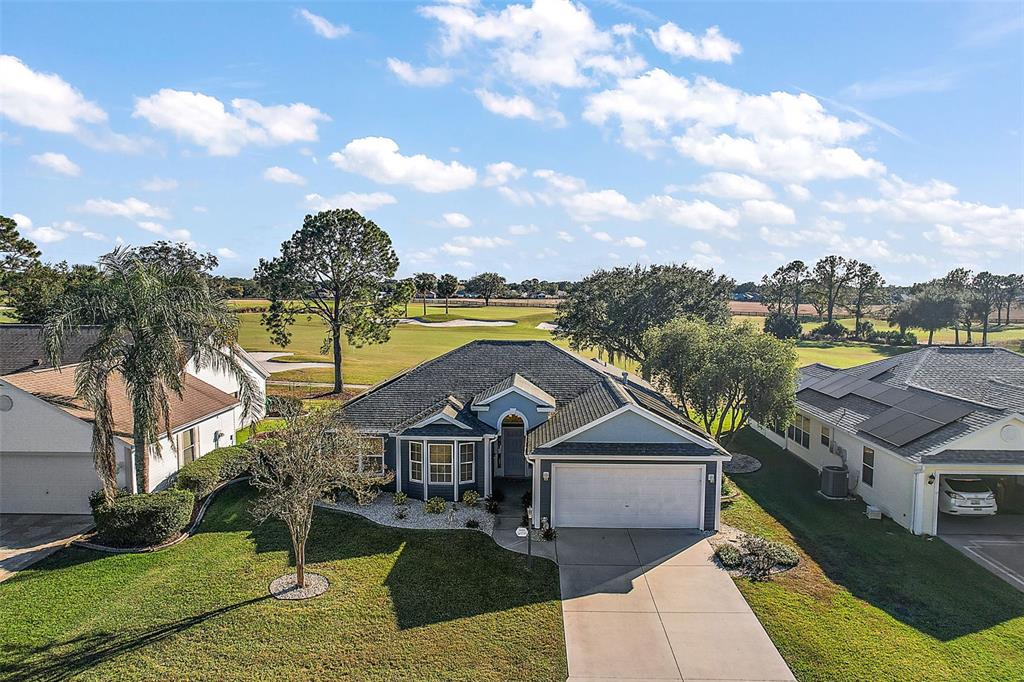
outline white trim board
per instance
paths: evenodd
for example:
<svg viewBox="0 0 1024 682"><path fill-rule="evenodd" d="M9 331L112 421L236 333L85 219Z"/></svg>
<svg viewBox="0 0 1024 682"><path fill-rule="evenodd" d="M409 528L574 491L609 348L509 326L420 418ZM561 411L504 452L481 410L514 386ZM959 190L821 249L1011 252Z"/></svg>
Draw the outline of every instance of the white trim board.
<svg viewBox="0 0 1024 682"><path fill-rule="evenodd" d="M420 428L437 422L438 421L443 421L464 430L471 430L471 427L442 412L438 412L413 425L408 428Z"/></svg>

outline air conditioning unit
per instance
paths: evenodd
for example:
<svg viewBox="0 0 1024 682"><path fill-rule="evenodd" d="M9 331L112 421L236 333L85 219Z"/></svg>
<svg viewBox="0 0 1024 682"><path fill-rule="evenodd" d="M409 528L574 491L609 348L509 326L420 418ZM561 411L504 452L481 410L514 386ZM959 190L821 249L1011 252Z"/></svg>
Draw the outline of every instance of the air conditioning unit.
<svg viewBox="0 0 1024 682"><path fill-rule="evenodd" d="M820 476L820 490L821 494L830 499L841 499L846 498L849 488L848 489L849 472L845 466L826 466L822 468Z"/></svg>

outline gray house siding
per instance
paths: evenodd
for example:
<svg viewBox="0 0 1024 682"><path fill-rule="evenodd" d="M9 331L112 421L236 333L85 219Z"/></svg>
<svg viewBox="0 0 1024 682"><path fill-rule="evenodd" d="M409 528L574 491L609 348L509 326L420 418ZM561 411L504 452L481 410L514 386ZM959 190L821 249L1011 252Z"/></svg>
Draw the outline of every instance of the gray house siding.
<svg viewBox="0 0 1024 682"><path fill-rule="evenodd" d="M686 441L684 437L665 428L640 415L630 412L625 412L566 440L573 442L590 442L617 443L621 442L648 443L670 443Z"/></svg>
<svg viewBox="0 0 1024 682"><path fill-rule="evenodd" d="M487 411L474 412L480 420L496 428L500 427L499 420L508 410L513 409L524 415L530 429L534 428L548 419L550 412L538 412L536 403L520 394L512 392L490 403Z"/></svg>
<svg viewBox="0 0 1024 682"><path fill-rule="evenodd" d="M427 496L432 497L439 496L450 502L453 498L453 483L429 483L429 445L434 444L441 444L452 445L454 441L441 439L429 439L425 441L423 463L423 475L426 482ZM418 441L403 440L401 442L401 466L402 490L411 498L422 500L424 496L424 484L410 481L409 447L411 442L424 442ZM482 441L475 441L475 462L474 483L459 484L459 500L465 491L472 489L483 495L485 482L484 477L484 450ZM454 444L453 479L457 480L459 474L458 461L458 444Z"/></svg>
<svg viewBox="0 0 1024 682"><path fill-rule="evenodd" d="M384 460L385 466L388 470L393 472L396 470L397 454L397 439L384 434ZM390 483L381 489L392 492L396 490L397 480Z"/></svg>
<svg viewBox="0 0 1024 682"><path fill-rule="evenodd" d="M605 464L616 463L625 465L656 464L670 465L675 464L701 464L697 462L668 462L655 458L650 459L623 461L616 462L607 460L582 460L578 459L564 460L541 460L541 472L539 510L540 518L547 518L550 523L552 515L552 502L551 498L552 484L552 464L565 463L582 463ZM711 482L707 481L707 474L716 472L717 463L713 461L704 464L705 497L704 520L704 530L711 530L715 528L718 480ZM543 480L546 472L549 480Z"/></svg>

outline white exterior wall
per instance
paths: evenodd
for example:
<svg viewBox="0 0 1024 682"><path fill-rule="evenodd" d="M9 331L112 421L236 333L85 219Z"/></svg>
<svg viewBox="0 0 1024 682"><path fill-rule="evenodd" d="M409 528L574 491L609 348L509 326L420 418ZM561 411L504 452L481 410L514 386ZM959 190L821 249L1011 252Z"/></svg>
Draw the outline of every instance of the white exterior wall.
<svg viewBox="0 0 1024 682"><path fill-rule="evenodd" d="M198 369L194 360L189 362L187 369L188 373L228 394L237 396L240 385L232 373L217 371L210 367ZM253 418L241 423L242 409L238 408L237 413L239 417L239 427L248 426L251 421L256 421L263 418L265 414L266 378L254 368L243 358L239 356L239 360L246 372L253 379L257 386L260 394L255 400L255 413Z"/></svg>
<svg viewBox="0 0 1024 682"><path fill-rule="evenodd" d="M11 411L0 412L0 452L42 452L91 453L92 426L31 394L0 380L0 395L9 396L13 402ZM42 439L39 434L47 434Z"/></svg>
<svg viewBox="0 0 1024 682"><path fill-rule="evenodd" d="M197 428L198 458L219 447L234 445L236 429L241 428L238 424L240 408L236 408L211 417L189 427L175 431L172 435L177 440L181 433L191 428ZM150 491L162 489L168 487L179 468L178 461L178 453L173 449L168 438L164 437L160 439L161 457L151 452L150 459ZM222 434L218 441L215 437L217 433Z"/></svg>

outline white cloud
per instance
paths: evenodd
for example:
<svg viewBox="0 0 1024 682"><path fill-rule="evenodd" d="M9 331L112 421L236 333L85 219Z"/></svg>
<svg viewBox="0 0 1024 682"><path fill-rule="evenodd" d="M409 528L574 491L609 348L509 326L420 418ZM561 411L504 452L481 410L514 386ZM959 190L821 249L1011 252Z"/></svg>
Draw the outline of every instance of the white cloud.
<svg viewBox="0 0 1024 682"><path fill-rule="evenodd" d="M154 192L170 191L176 189L179 185L178 181L174 179L166 179L158 177L155 177L142 183L141 188L147 191Z"/></svg>
<svg viewBox="0 0 1024 682"><path fill-rule="evenodd" d="M689 187L691 191L727 199L772 199L774 195L770 187L766 184L752 177L725 172L713 172L704 176L699 184Z"/></svg>
<svg viewBox="0 0 1024 682"><path fill-rule="evenodd" d="M613 237L609 233L602 231L597 231L590 234L595 239L599 241L606 242L613 242Z"/></svg>
<svg viewBox="0 0 1024 682"><path fill-rule="evenodd" d="M748 200L743 202L743 210L746 217L754 222L772 224L794 224L796 220L795 213L791 207L774 201L762 200Z"/></svg>
<svg viewBox="0 0 1024 682"><path fill-rule="evenodd" d="M107 120L107 113L93 102L88 100L77 90L56 74L36 72L14 56L0 54L0 82L3 86L0 90L0 114L19 124L51 132L66 133L79 132L83 123L101 123Z"/></svg>
<svg viewBox="0 0 1024 682"><path fill-rule="evenodd" d="M433 87L447 84L452 80L453 74L450 69L443 67L415 67L409 63L395 58L387 58L388 69L407 84L422 87Z"/></svg>
<svg viewBox="0 0 1024 682"><path fill-rule="evenodd" d="M543 121L550 120L557 126L562 126L566 123L564 115L556 110L542 110L533 101L522 95L505 96L485 89L479 89L474 92L486 110L506 118L524 118L535 121Z"/></svg>
<svg viewBox="0 0 1024 682"><path fill-rule="evenodd" d="M67 237L67 233L61 231L49 226L43 226L38 228L34 228L27 231L28 237L35 242L44 243L53 243L61 241Z"/></svg>
<svg viewBox="0 0 1024 682"><path fill-rule="evenodd" d="M104 241L108 238L103 234L88 230L86 230L81 233L83 237L96 241Z"/></svg>
<svg viewBox="0 0 1024 682"><path fill-rule="evenodd" d="M537 233L541 230L539 227L533 224L525 225L520 225L512 225L508 227L508 232L513 235L520 236Z"/></svg>
<svg viewBox="0 0 1024 682"><path fill-rule="evenodd" d="M234 259L238 257L237 253L229 248L225 247L220 248L216 249L215 253L219 258L230 259Z"/></svg>
<svg viewBox="0 0 1024 682"><path fill-rule="evenodd" d="M41 154L31 156L30 159L38 165L49 169L55 172L72 177L76 177L80 175L81 171L80 167L72 161L65 155L61 153L50 152L46 152Z"/></svg>
<svg viewBox="0 0 1024 682"><path fill-rule="evenodd" d="M441 251L449 255L456 256L469 256L477 249L492 249L500 247L512 246L512 241L501 237L477 236L465 236L459 235L441 246Z"/></svg>
<svg viewBox="0 0 1024 682"><path fill-rule="evenodd" d="M786 185L786 191L791 197L798 201L807 201L812 197L811 192L805 187L799 184L792 183Z"/></svg>
<svg viewBox="0 0 1024 682"><path fill-rule="evenodd" d="M191 234L189 230L183 229L168 229L162 224L151 221L140 221L136 223L138 227L149 232L178 241L187 241L191 239Z"/></svg>
<svg viewBox="0 0 1024 682"><path fill-rule="evenodd" d="M620 240L617 244L631 248L644 248L648 243L643 239L637 236L627 236Z"/></svg>
<svg viewBox="0 0 1024 682"><path fill-rule="evenodd" d="M166 219L170 217L169 211L165 208L153 205L132 196L121 201L116 201L105 199L92 199L88 200L78 208L79 211L98 215L124 217L130 219L136 219L141 217Z"/></svg>
<svg viewBox="0 0 1024 682"><path fill-rule="evenodd" d="M312 13L305 9L300 9L297 14L310 25L319 36L329 39L336 39L348 35L351 31L349 26L342 24L334 24L323 17Z"/></svg>
<svg viewBox="0 0 1024 682"><path fill-rule="evenodd" d="M691 243L689 248L693 251L693 255L687 260L688 264L694 267L706 269L718 267L724 263L724 259L717 254L712 246L706 242L697 240Z"/></svg>
<svg viewBox="0 0 1024 682"><path fill-rule="evenodd" d="M609 189L592 192L582 192L564 197L561 201L572 218L581 222L597 221L612 218L634 221L643 220L646 214L642 207L632 202L618 191Z"/></svg>
<svg viewBox="0 0 1024 682"><path fill-rule="evenodd" d="M570 243L575 241L575 237L569 233L565 231L558 231L556 234L557 239L566 243Z"/></svg>
<svg viewBox="0 0 1024 682"><path fill-rule="evenodd" d="M486 176L482 183L485 186L497 186L504 185L513 180L518 179L524 175L527 170L507 161L493 163L486 166Z"/></svg>
<svg viewBox="0 0 1024 682"><path fill-rule="evenodd" d="M303 185L307 182L304 177L286 168L278 166L273 166L265 169L263 176L265 180L276 183L287 184Z"/></svg>
<svg viewBox="0 0 1024 682"><path fill-rule="evenodd" d="M382 137L367 137L350 141L342 151L332 153L329 157L336 167L359 174L384 184L405 184L425 192L445 192L468 188L476 184L476 170L454 161L447 163L430 158L422 154L407 156L400 154L398 145L393 139Z"/></svg>
<svg viewBox="0 0 1024 682"><path fill-rule="evenodd" d="M915 262L923 264L929 262L925 256L918 254L909 254L892 248L887 241L861 236L853 236L846 234L844 223L821 216L816 222L814 228L789 230L783 228L761 227L758 233L762 240L777 247L797 248L804 249L817 245L820 253L854 253L860 258L895 263Z"/></svg>
<svg viewBox="0 0 1024 682"><path fill-rule="evenodd" d="M540 169L533 172L533 176L545 181L549 187L560 192L581 192L586 186L585 181L580 178L564 174L548 169Z"/></svg>
<svg viewBox="0 0 1024 682"><path fill-rule="evenodd" d="M619 29L613 32L599 31L586 7L567 0L536 0L532 5L512 4L499 11L467 5L461 6L450 4L421 7L419 13L440 23L442 31L442 50L451 56L478 44L496 46L488 56L493 56L493 69L505 78L538 87L580 87L590 84L594 77L606 73L622 75L644 68L645 62L631 51L628 41L631 32Z"/></svg>
<svg viewBox="0 0 1024 682"><path fill-rule="evenodd" d="M512 203L521 206L532 206L536 205L537 201L533 194L527 190L520 190L505 186L500 186L496 188L500 194Z"/></svg>
<svg viewBox="0 0 1024 682"><path fill-rule="evenodd" d="M360 193L347 192L333 196L325 197L315 193L306 195L304 199L310 210L319 212L338 208L342 209L350 208L359 212L366 212L375 210L383 206L396 204L397 200L393 195L384 192Z"/></svg>
<svg viewBox="0 0 1024 682"><path fill-rule="evenodd" d="M671 21L659 27L657 31L647 30L648 34L657 49L675 57L691 58L699 60L732 63L733 57L743 51L738 43L727 38L722 34L718 26L709 27L702 36L697 36L682 29Z"/></svg>
<svg viewBox="0 0 1024 682"><path fill-rule="evenodd" d="M903 180L897 176L890 176L879 181L879 198L863 198L822 202L822 207L829 212L852 214L877 215L889 221L900 223L930 225L931 229L923 234L926 238L953 252L965 247L1019 250L1021 236L1024 232L1024 208L1012 209L1005 205L993 206L956 199L959 190L949 183L934 180L922 185L916 185Z"/></svg>
<svg viewBox="0 0 1024 682"><path fill-rule="evenodd" d="M148 97L136 99L133 117L146 119L155 128L169 131L206 149L210 155L226 156L235 155L248 144L271 146L318 139L317 122L330 120L329 116L315 108L303 103L267 106L253 100L235 99L230 102L233 111L229 111L219 99L202 93L175 90L166 88Z"/></svg>
<svg viewBox="0 0 1024 682"><path fill-rule="evenodd" d="M691 229L703 231L717 231L732 238L736 237L729 230L736 227L740 221L736 211L723 209L713 203L703 200L683 201L667 196L654 196L645 202L653 211L665 217L671 223Z"/></svg>
<svg viewBox="0 0 1024 682"><path fill-rule="evenodd" d="M194 212L203 214L208 213L208 208L204 206L200 205L195 205L192 209Z"/></svg>
<svg viewBox="0 0 1024 682"><path fill-rule="evenodd" d="M25 230L33 228L33 221L27 216L23 214L17 213L13 213L12 218L16 224L19 228Z"/></svg>
<svg viewBox="0 0 1024 682"><path fill-rule="evenodd" d="M462 229L469 228L472 224L472 220L464 214L457 212L449 212L442 215L444 221L448 226Z"/></svg>

